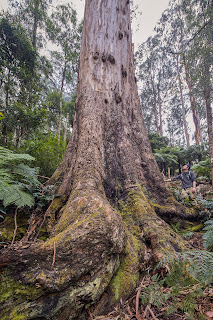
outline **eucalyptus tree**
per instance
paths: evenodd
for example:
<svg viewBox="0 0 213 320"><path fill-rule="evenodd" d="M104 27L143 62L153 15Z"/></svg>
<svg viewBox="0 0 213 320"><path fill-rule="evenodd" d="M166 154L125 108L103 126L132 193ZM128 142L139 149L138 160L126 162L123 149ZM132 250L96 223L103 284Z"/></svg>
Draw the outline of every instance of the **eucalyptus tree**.
<svg viewBox="0 0 213 320"><path fill-rule="evenodd" d="M183 5L182 1L173 0L175 1L170 1L169 9L165 11L161 18L160 22L156 28L161 37L164 44L164 51L171 55L174 61L174 67L176 71L177 77L177 86L181 100L181 105L183 120L185 136L187 144L189 144L188 129L186 118L186 111L184 95L185 88L184 81L187 86L188 95L189 99L195 127L195 136L196 144L200 144L200 140L202 139L200 132L200 124L198 111L196 105L194 90L194 85L193 78L191 74L191 65L189 64L188 53L188 49L189 49L187 44L189 40L191 35L190 31L187 26L186 21L186 16L185 9Z"/></svg>
<svg viewBox="0 0 213 320"><path fill-rule="evenodd" d="M50 0L25 0L21 1L15 0L8 0L8 8L10 13L17 16L24 27L27 31L33 46L35 50L37 50L42 47L45 42L44 31L46 27L46 23L48 19L48 9L49 5L53 2Z"/></svg>
<svg viewBox="0 0 213 320"><path fill-rule="evenodd" d="M0 40L1 44L0 48L1 52L0 58L1 80L1 95L2 99L0 111L4 114L4 118L1 123L2 129L2 143L6 144L8 136L11 133L14 137L17 144L22 136L30 133L30 127L37 126L41 121L43 110L39 110L35 105L38 99L38 93L35 81L35 75L34 71L36 60L36 53L26 32L17 19L9 15L1 17L0 22L1 36ZM27 110L30 106L31 110Z"/></svg>
<svg viewBox="0 0 213 320"><path fill-rule="evenodd" d="M5 249L0 252L0 264L10 276L4 278L4 284L12 304L8 306L8 302L3 302L0 307L0 312L9 319L15 314L26 319L62 319L67 320L89 318L87 311L88 306L93 305L94 314L103 313L128 296L138 286L142 264L146 259L146 244L151 246L153 261L157 261L170 251L184 250L185 246L184 240L174 232L167 222L174 216L187 216L183 206L175 201L165 186L162 175L152 154L143 119L135 78L131 31L130 26L130 2L125 0L86 0L85 14L80 59L76 106L76 112L71 139L61 163L49 182L55 186L56 197L45 214L49 237L45 242L35 242L28 247L22 247L17 250ZM26 288L20 298L14 300L14 291L10 289L10 283ZM135 235L133 226L139 230L138 236ZM25 294L31 298L26 299Z"/></svg>
<svg viewBox="0 0 213 320"><path fill-rule="evenodd" d="M153 115L153 120L154 130L163 137L163 115L167 101L168 93L170 89L170 78L172 73L170 61L165 54L161 49L162 45L160 37L156 34L155 36L151 37L144 43L140 46L138 51L136 55L138 71L138 75L140 82L140 91L142 107L144 114L145 118L145 122L150 118L145 115Z"/></svg>
<svg viewBox="0 0 213 320"><path fill-rule="evenodd" d="M192 1L192 4L185 0L184 4L186 9L187 16L187 24L194 36L192 38L190 42L190 51L192 64L195 68L192 68L194 79L196 83L196 92L202 99L201 105L204 104L206 112L206 119L208 131L209 149L210 156L211 160L211 173L213 177L213 132L212 121L213 121L211 104L212 100L212 76L213 54L212 45L213 41L212 37L213 31L213 5L212 1L201 0L199 1ZM194 15L195 19L191 19Z"/></svg>
<svg viewBox="0 0 213 320"><path fill-rule="evenodd" d="M69 5L60 5L56 7L49 20L47 28L49 39L57 46L57 50L50 51L50 59L52 66L52 72L48 74L48 77L51 82L56 90L58 90L60 97L59 107L58 130L57 134L59 143L60 139L62 116L62 106L63 96L73 95L77 84L78 61L80 49L81 29L81 24L77 24L77 18L76 11ZM67 112L67 120L69 117L70 112Z"/></svg>

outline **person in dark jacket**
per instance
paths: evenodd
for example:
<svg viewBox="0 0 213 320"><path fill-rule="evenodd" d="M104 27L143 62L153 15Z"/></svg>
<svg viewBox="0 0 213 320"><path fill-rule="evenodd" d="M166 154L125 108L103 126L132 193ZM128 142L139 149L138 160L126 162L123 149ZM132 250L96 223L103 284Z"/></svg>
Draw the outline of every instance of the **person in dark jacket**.
<svg viewBox="0 0 213 320"><path fill-rule="evenodd" d="M193 172L191 171L190 170L190 165L188 164L184 164L182 168L182 174L179 175L173 178L165 180L165 182L179 180L181 180L182 184L182 190L181 197L184 198L190 198L196 202L196 178Z"/></svg>

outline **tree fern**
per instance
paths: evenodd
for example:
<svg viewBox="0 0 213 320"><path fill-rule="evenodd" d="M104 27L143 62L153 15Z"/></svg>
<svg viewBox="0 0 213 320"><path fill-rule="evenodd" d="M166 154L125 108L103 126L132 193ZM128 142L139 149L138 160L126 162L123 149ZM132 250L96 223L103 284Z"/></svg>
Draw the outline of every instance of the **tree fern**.
<svg viewBox="0 0 213 320"><path fill-rule="evenodd" d="M30 168L26 163L35 159L29 155L25 154L16 154L6 148L0 147L0 199L1 203L5 207L12 205L16 207L14 217L15 226L13 238L11 245L13 245L15 241L16 234L17 228L17 218L18 208L26 206L32 207L34 204L34 198L31 192L30 188L40 185L36 175L36 171L34 168ZM2 214L0 218L4 218Z"/></svg>
<svg viewBox="0 0 213 320"><path fill-rule="evenodd" d="M0 169L0 181L8 182L9 183L13 181L11 173L8 173L10 172L6 169Z"/></svg>

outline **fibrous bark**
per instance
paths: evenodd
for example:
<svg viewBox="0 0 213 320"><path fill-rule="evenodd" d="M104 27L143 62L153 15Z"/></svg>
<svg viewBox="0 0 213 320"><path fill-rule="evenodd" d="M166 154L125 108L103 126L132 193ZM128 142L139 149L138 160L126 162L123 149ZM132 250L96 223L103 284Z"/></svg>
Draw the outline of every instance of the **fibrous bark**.
<svg viewBox="0 0 213 320"><path fill-rule="evenodd" d="M81 319L80 314L86 314L86 309L92 304L94 314L101 314L121 299L128 297L137 285L143 265L152 261L157 261L169 250L181 250L186 246L180 236L176 235L165 221L175 214L186 215L182 207L175 202L163 183L163 179L151 151L144 124L135 80L130 25L130 3L125 0L87 0L86 4L77 93L76 110L72 136L62 162L52 177L49 183L54 184L57 195L45 215L51 238L44 242L38 242L25 249L20 247L3 250L0 256L0 265L6 270L0 291L6 288L21 286L22 295L18 297L8 294L7 299L1 298L1 319L15 319L14 315L23 316L23 319Z"/></svg>

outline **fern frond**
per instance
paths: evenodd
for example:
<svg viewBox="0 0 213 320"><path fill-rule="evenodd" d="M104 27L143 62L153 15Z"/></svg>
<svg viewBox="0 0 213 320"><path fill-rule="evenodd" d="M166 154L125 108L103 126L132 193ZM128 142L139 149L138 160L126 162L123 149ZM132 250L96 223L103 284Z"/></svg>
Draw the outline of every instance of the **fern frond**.
<svg viewBox="0 0 213 320"><path fill-rule="evenodd" d="M203 282L211 283L213 280L213 253L205 250L193 250L189 251L186 251L182 253L173 253L166 255L162 261L163 264L167 265L171 265L175 262L179 263L181 261L185 262L186 270L191 276L193 278L198 281Z"/></svg>
<svg viewBox="0 0 213 320"><path fill-rule="evenodd" d="M9 173L7 169L0 169L0 180L3 181L8 182L8 183L13 181L11 173Z"/></svg>
<svg viewBox="0 0 213 320"><path fill-rule="evenodd" d="M40 183L37 178L36 173L37 175L36 169L34 168L29 167L29 166L22 163L19 164L13 168L13 173L21 176L27 179L25 180L28 181L29 184L37 185L41 184Z"/></svg>
<svg viewBox="0 0 213 320"><path fill-rule="evenodd" d="M28 161L32 161L36 159L34 158L28 154L16 154L14 153L10 150L3 147L0 147L0 165L7 164L5 163L17 162Z"/></svg>
<svg viewBox="0 0 213 320"><path fill-rule="evenodd" d="M205 225L206 226L202 229L206 231L203 236L204 243L204 247L207 249L211 250L213 247L213 219L209 220L204 223Z"/></svg>
<svg viewBox="0 0 213 320"><path fill-rule="evenodd" d="M27 206L32 207L34 204L34 200L33 196L28 193L25 191L24 191L22 187L18 185L12 185L2 181L0 181L0 200L4 201L3 202L4 207L6 207L10 205L14 205L18 207L19 208L25 206Z"/></svg>

